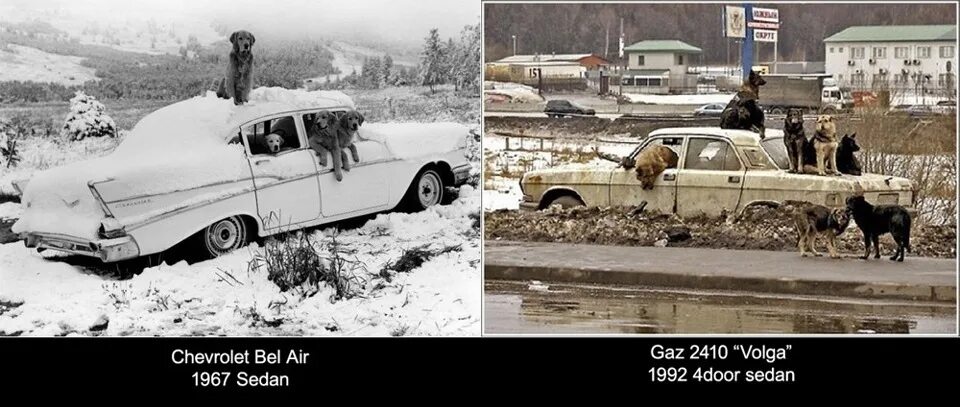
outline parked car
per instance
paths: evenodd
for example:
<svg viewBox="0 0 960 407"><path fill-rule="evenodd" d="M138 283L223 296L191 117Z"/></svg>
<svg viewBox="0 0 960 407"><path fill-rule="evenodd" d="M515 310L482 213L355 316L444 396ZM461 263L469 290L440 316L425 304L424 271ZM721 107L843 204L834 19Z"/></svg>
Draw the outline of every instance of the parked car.
<svg viewBox="0 0 960 407"><path fill-rule="evenodd" d="M694 116L715 116L719 117L724 109L726 105L724 104L709 104L698 107L694 111Z"/></svg>
<svg viewBox="0 0 960 407"><path fill-rule="evenodd" d="M548 117L560 117L576 115L595 115L595 110L571 101L557 99L559 100L550 100L548 101L544 110Z"/></svg>
<svg viewBox="0 0 960 407"><path fill-rule="evenodd" d="M22 192L23 214L11 229L24 240L26 246L100 258L105 263L162 252L187 239L208 256L217 256L241 247L251 239L393 209L399 205L417 211L449 200L455 192L446 188L463 184L471 167L464 155L469 128L451 123L366 124L361 127L355 144L360 158L338 183L328 158L326 167L320 166L317 153L308 146L305 128L319 110L341 112L353 109L353 103L340 92L318 92L338 94L344 97L313 97L295 104L284 98L258 100L255 91L249 104L236 107L229 101L208 96L175 103L146 116L109 156L44 171L15 186ZM287 125L281 150L273 154L260 146L257 140Z"/></svg>
<svg viewBox="0 0 960 407"><path fill-rule="evenodd" d="M887 112L887 115L900 116L907 116L912 118L927 117L935 115L937 113L933 106L923 105L897 105Z"/></svg>
<svg viewBox="0 0 960 407"><path fill-rule="evenodd" d="M765 139L750 131L702 127L698 128L668 128L653 131L628 157L633 158L642 150L656 146L667 146L679 155L678 167L665 170L656 180L652 189L643 189L634 171L612 163L605 165L576 164L527 172L520 181L523 197L522 210L540 210L555 204L565 207L578 206L636 206L646 201L646 209L686 216L707 215L716 216L722 213L741 213L743 209L755 205L778 205L786 200L802 200L834 207L843 207L847 198L861 188L868 202L876 204L897 204L910 208L915 206L915 184L908 179L876 174L825 176L789 173L787 157L782 130L768 129Z"/></svg>
<svg viewBox="0 0 960 407"><path fill-rule="evenodd" d="M937 103L936 106L933 106L933 111L939 114L948 115L956 115L956 100L942 100Z"/></svg>

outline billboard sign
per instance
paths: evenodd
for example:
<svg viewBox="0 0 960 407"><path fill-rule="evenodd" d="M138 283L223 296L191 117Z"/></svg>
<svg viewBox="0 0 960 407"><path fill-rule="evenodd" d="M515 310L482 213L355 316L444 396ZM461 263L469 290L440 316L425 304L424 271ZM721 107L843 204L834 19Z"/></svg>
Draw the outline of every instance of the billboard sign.
<svg viewBox="0 0 960 407"><path fill-rule="evenodd" d="M724 17L725 27L724 32L726 37L739 38L746 38L746 19L744 7L730 6L725 6L725 12Z"/></svg>

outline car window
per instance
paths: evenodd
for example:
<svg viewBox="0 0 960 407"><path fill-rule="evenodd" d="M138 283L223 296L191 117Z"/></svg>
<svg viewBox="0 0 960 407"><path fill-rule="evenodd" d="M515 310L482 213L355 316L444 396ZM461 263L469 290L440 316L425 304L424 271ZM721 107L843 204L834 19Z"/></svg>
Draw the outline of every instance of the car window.
<svg viewBox="0 0 960 407"><path fill-rule="evenodd" d="M761 146L773 160L776 166L781 169L789 169L789 160L787 156L787 152L782 138L766 138L761 142Z"/></svg>
<svg viewBox="0 0 960 407"><path fill-rule="evenodd" d="M725 141L715 139L701 138L690 138L688 142L687 154L685 158L684 169L713 170L717 170L730 171L741 170L742 166L738 158L734 149Z"/></svg>
<svg viewBox="0 0 960 407"><path fill-rule="evenodd" d="M300 148L300 139L292 116L284 116L253 123L240 128L240 135L250 148L251 155L272 154L276 154L285 151Z"/></svg>
<svg viewBox="0 0 960 407"><path fill-rule="evenodd" d="M767 157L759 148L751 147L741 147L741 150L746 158L748 164L751 168L768 169L777 169L778 167L770 161Z"/></svg>
<svg viewBox="0 0 960 407"><path fill-rule="evenodd" d="M671 149L679 157L681 152L682 138L680 137L666 137L664 138L659 138L652 140L641 149L634 152L635 153L631 156L635 159L640 153L656 146L665 146Z"/></svg>

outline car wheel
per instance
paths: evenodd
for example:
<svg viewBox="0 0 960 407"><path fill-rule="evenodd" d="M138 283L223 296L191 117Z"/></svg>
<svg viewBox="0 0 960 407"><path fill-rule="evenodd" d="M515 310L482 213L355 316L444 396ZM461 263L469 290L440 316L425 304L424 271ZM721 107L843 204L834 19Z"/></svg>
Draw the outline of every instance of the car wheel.
<svg viewBox="0 0 960 407"><path fill-rule="evenodd" d="M823 114L833 115L837 113L836 109L832 107L827 107L821 110Z"/></svg>
<svg viewBox="0 0 960 407"><path fill-rule="evenodd" d="M560 205L564 209L573 208L571 207L585 206L580 200L575 197L568 195L563 195L551 201L548 207L555 205Z"/></svg>
<svg viewBox="0 0 960 407"><path fill-rule="evenodd" d="M785 114L785 112L783 108L777 107L775 107L771 109L770 113L774 115L778 115Z"/></svg>
<svg viewBox="0 0 960 407"><path fill-rule="evenodd" d="M205 253L210 257L217 257L223 255L239 248L247 243L248 235L248 230L245 222L238 216L233 216L213 223L199 233L199 237L202 242L202 247Z"/></svg>
<svg viewBox="0 0 960 407"><path fill-rule="evenodd" d="M443 200L444 188L442 177L433 169L424 169L415 178L408 190L405 197L407 208L412 211L420 211L432 206L439 204Z"/></svg>

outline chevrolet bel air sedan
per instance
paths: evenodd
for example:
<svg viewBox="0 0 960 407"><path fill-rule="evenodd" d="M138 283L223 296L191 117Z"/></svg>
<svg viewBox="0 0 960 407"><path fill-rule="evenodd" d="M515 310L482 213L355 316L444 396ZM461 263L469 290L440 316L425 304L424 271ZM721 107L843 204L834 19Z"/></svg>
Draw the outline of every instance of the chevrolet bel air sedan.
<svg viewBox="0 0 960 407"><path fill-rule="evenodd" d="M186 240L211 257L239 248L251 239L397 208L420 210L445 202L455 195L453 188L465 182L471 167L464 154L470 130L463 125L450 123L367 123L360 127L355 143L360 158L338 183L327 158L325 168L308 144L307 127L320 109L338 113L354 109L353 101L340 92L289 91L277 88L258 88L251 93L250 103L238 107L209 93L165 107L143 118L110 155L40 172L27 181L14 184L22 193L23 214L13 227L28 247L96 257L107 263L162 252ZM280 134L283 140L279 151L271 152L261 141L266 134Z"/></svg>
<svg viewBox="0 0 960 407"><path fill-rule="evenodd" d="M611 163L599 166L579 164L525 172L520 182L523 193L522 210L543 209L555 204L567 207L582 205L593 206L637 206L646 201L645 209L677 214L684 217L702 215L716 216L722 213L741 214L743 209L755 205L776 206L787 200L801 200L833 207L843 207L847 197L862 192L868 201L874 204L898 204L912 210L915 206L915 184L909 179L875 174L828 176L789 173L782 131L768 129L764 140L751 131L692 127L660 129L652 132L628 156L632 158L645 149L655 146L667 146L679 155L678 167L666 169L656 180L652 189L643 189L633 169Z"/></svg>

